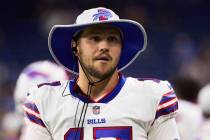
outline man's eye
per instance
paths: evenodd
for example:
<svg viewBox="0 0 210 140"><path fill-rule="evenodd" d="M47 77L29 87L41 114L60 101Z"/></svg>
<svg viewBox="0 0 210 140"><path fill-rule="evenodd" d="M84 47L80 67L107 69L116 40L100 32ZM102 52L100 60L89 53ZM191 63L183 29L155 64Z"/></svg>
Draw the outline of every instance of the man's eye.
<svg viewBox="0 0 210 140"><path fill-rule="evenodd" d="M98 36L93 36L89 38L91 40L97 42L98 42L102 39Z"/></svg>
<svg viewBox="0 0 210 140"><path fill-rule="evenodd" d="M113 36L109 36L107 39L108 42L120 42L120 39L117 37Z"/></svg>

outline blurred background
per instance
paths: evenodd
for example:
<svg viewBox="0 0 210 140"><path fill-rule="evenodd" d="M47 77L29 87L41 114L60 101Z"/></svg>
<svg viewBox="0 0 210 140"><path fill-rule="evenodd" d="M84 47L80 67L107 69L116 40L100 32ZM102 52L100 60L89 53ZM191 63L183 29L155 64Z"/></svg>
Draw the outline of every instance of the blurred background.
<svg viewBox="0 0 210 140"><path fill-rule="evenodd" d="M88 0L84 1L78 0L26 0L12 1L8 0L1 2L0 7L0 121L7 112L14 110L13 92L18 76L25 66L32 62L39 60L48 59L53 60L48 50L47 38L51 27L55 24L70 24L74 23L76 16L86 9L100 6L110 8L118 14L122 18L135 20L139 22L145 27L148 37L148 45L146 51L142 53L138 59L127 69L123 72L128 76L148 78L152 77L164 80L169 80L176 87L180 89L183 85L187 85L187 91L192 88L191 81L195 85L193 91L188 95L181 94L179 97L186 98L192 102L196 102L197 94L200 88L210 82L210 0L178 0L174 1L164 0L134 0L130 1L112 0ZM0 124L0 132L2 128ZM2 139L0 134L0 140Z"/></svg>

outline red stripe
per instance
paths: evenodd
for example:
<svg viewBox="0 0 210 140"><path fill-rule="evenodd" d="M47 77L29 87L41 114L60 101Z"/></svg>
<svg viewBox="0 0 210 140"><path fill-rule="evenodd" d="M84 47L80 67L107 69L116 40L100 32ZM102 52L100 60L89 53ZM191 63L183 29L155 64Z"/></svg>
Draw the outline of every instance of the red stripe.
<svg viewBox="0 0 210 140"><path fill-rule="evenodd" d="M172 106L178 103L177 101L172 104L164 108L162 108L159 110L157 111L159 111L170 108Z"/></svg>
<svg viewBox="0 0 210 140"><path fill-rule="evenodd" d="M174 92L174 90L168 92L164 94L163 95L163 96L167 96Z"/></svg>
<svg viewBox="0 0 210 140"><path fill-rule="evenodd" d="M160 104L159 105L159 106L167 102L169 102L177 97L174 97L170 99L165 101L166 102L164 102Z"/></svg>

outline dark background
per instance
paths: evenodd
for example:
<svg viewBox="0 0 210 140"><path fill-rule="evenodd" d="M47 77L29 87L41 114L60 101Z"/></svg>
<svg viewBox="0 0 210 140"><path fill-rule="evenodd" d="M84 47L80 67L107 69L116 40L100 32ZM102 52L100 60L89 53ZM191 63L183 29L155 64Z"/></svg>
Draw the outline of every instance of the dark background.
<svg viewBox="0 0 210 140"><path fill-rule="evenodd" d="M14 106L13 99L13 91L17 77L23 68L30 63L37 60L48 59L53 60L48 50L47 39L50 28L55 24L70 24L74 23L76 16L86 9L100 6L110 8L118 14L122 18L135 20L139 22L145 27L148 37L148 45L146 51L142 53L138 59L127 69L123 72L128 76L151 78L166 79L172 82L177 79L188 78L192 79L201 86L207 84L210 80L210 1L208 0L144 0L140 1L136 0L131 1L113 0L89 0L83 1L79 0L75 1L71 0L21 0L15 1L8 0L0 2L0 107L0 117L7 112L13 110Z"/></svg>

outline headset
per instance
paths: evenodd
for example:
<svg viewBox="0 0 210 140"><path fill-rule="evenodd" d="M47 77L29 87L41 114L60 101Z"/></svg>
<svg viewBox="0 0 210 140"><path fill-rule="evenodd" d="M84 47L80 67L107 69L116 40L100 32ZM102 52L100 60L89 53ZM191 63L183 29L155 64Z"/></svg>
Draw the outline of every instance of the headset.
<svg viewBox="0 0 210 140"><path fill-rule="evenodd" d="M71 42L71 46L72 52L73 52L76 57L77 55L77 45L75 41L73 39Z"/></svg>

